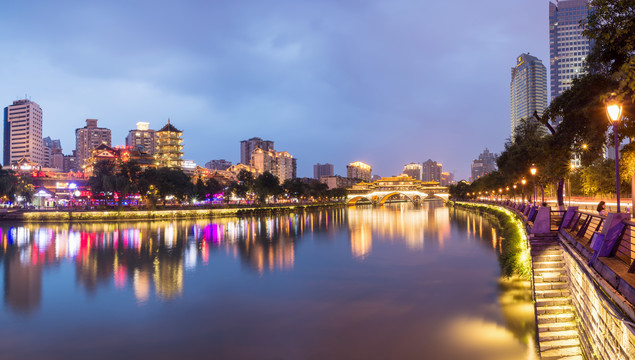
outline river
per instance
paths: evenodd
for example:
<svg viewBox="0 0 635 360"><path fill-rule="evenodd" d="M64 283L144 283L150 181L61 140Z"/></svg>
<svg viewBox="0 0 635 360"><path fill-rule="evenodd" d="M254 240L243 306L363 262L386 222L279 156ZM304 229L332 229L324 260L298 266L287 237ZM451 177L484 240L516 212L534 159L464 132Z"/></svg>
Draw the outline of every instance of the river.
<svg viewBox="0 0 635 360"><path fill-rule="evenodd" d="M335 209L284 215L166 222L0 225L0 266L4 305L0 313L0 358L93 359L199 359L537 359L530 285L526 280L502 278L498 259L503 241L488 219L466 211L448 208L439 203L426 203L418 210L407 204L394 204L379 208L364 207Z"/></svg>

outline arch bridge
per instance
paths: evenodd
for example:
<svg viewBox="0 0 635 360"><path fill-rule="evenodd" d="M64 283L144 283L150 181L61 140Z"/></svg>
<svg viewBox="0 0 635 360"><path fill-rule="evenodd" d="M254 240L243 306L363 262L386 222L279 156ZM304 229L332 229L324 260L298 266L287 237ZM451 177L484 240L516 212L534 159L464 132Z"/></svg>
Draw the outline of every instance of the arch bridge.
<svg viewBox="0 0 635 360"><path fill-rule="evenodd" d="M419 206L423 201L436 200L442 200L447 201L449 197L448 187L440 186L438 182L425 182L417 180L405 175L394 177L390 177L382 178L371 183L363 182L359 183L348 189L347 204L353 205L362 200L370 202L374 205L381 206L392 197L397 196L402 196L413 203L415 206Z"/></svg>

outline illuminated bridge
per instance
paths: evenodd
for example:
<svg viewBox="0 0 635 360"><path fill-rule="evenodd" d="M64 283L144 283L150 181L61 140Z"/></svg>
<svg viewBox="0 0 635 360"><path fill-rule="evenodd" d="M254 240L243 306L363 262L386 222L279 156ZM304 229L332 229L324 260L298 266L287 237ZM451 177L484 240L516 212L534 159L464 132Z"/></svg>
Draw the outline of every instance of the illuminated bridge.
<svg viewBox="0 0 635 360"><path fill-rule="evenodd" d="M363 200L370 202L374 205L382 205L388 200L394 197L404 198L412 202L415 206L419 206L423 201L432 200L443 200L447 201L449 196L448 187L440 186L438 182L425 182L417 180L405 175L401 175L396 177L385 177L371 183L361 182L348 189L347 202L350 205L355 205L358 201Z"/></svg>

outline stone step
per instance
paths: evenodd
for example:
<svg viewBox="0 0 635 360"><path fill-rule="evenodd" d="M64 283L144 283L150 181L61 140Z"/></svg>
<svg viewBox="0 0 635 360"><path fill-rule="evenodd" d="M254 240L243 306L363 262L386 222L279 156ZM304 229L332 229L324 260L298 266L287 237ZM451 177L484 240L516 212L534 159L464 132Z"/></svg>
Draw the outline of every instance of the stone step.
<svg viewBox="0 0 635 360"><path fill-rule="evenodd" d="M542 360L551 360L560 359L558 360L567 359L582 359L582 352L580 346L571 346L573 347L562 348L558 348L541 351L540 355Z"/></svg>
<svg viewBox="0 0 635 360"><path fill-rule="evenodd" d="M536 309L536 314L540 315L543 314L552 314L569 313L573 313L574 309L572 305L552 305L550 306L537 306Z"/></svg>
<svg viewBox="0 0 635 360"><path fill-rule="evenodd" d="M547 268L548 269L563 269L564 267L564 262L560 261L535 261L534 260L533 265L534 270L539 269L543 269Z"/></svg>
<svg viewBox="0 0 635 360"><path fill-rule="evenodd" d="M538 246L540 245L534 244L530 247L530 252L534 253L538 253L543 252L549 254L557 255L562 253L562 248L558 245Z"/></svg>
<svg viewBox="0 0 635 360"><path fill-rule="evenodd" d="M565 348L569 348L579 346L580 342L578 338L564 339L560 340L540 341L540 347L541 351L544 351L552 349Z"/></svg>
<svg viewBox="0 0 635 360"><path fill-rule="evenodd" d="M576 330L576 323L572 321L573 322L552 323L538 324L538 333L558 331L575 330Z"/></svg>
<svg viewBox="0 0 635 360"><path fill-rule="evenodd" d="M538 262L557 261L561 263L564 258L561 254L546 254L542 253L538 254L533 254L532 252L531 257L531 261L535 263Z"/></svg>
<svg viewBox="0 0 635 360"><path fill-rule="evenodd" d="M571 305L571 301L570 297L556 297L552 298L546 298L536 299L536 307L560 306Z"/></svg>
<svg viewBox="0 0 635 360"><path fill-rule="evenodd" d="M550 341L557 340L561 340L578 339L578 334L577 330L562 330L560 331L546 331L539 333L539 339L540 343Z"/></svg>
<svg viewBox="0 0 635 360"><path fill-rule="evenodd" d="M539 273L537 274L551 273L555 273L566 274L566 269L563 267L558 268L542 267L534 267L533 270L534 270L534 274Z"/></svg>
<svg viewBox="0 0 635 360"><path fill-rule="evenodd" d="M568 283L566 282L535 282L534 285L534 289L537 290L547 290L564 289L568 289Z"/></svg>
<svg viewBox="0 0 635 360"><path fill-rule="evenodd" d="M561 314L542 314L537 316L537 323L540 324L566 323L574 321L574 313L563 313Z"/></svg>
<svg viewBox="0 0 635 360"><path fill-rule="evenodd" d="M554 290L535 290L535 296L536 300L544 298L550 298L569 297L571 292L567 289L556 289Z"/></svg>

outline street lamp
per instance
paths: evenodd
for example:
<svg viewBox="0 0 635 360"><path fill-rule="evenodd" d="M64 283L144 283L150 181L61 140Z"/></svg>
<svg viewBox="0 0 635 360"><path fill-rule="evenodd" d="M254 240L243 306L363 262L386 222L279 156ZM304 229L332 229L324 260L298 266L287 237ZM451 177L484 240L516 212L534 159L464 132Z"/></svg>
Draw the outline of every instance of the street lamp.
<svg viewBox="0 0 635 360"><path fill-rule="evenodd" d="M622 106L616 103L612 103L607 105L607 113L609 120L613 126L615 146L615 155L616 177L616 184L617 206L617 213L621 212L620 211L620 201L619 178L619 154L618 149L619 149L617 129L621 120Z"/></svg>
<svg viewBox="0 0 635 360"><path fill-rule="evenodd" d="M533 163L530 169L530 172L532 176L533 188L533 199L534 207L536 204L536 196L535 179L535 175L537 171L537 169Z"/></svg>
<svg viewBox="0 0 635 360"><path fill-rule="evenodd" d="M567 185L569 192L569 208L571 205L571 197L572 191L570 183L571 172L575 171L576 167L574 164L571 164L570 167L571 171L569 172L568 181L568 185Z"/></svg>
<svg viewBox="0 0 635 360"><path fill-rule="evenodd" d="M513 184L514 193L513 191L514 202L515 200L516 202L516 194L517 184Z"/></svg>
<svg viewBox="0 0 635 360"><path fill-rule="evenodd" d="M525 197L525 189L526 179L523 178L521 181L522 185L522 200L524 203Z"/></svg>

